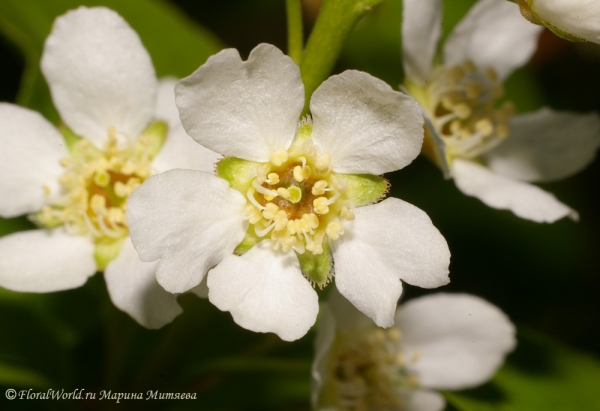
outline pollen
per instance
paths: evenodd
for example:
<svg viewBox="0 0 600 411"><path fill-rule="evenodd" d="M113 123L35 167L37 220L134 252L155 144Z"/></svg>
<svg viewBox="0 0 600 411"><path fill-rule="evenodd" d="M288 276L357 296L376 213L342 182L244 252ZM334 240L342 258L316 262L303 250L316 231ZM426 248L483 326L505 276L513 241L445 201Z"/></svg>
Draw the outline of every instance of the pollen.
<svg viewBox="0 0 600 411"><path fill-rule="evenodd" d="M330 169L330 155L321 152L310 139L287 150L281 148L273 151L268 162L257 166L256 173L246 193L248 203L244 212L244 217L253 227L254 233L261 238L270 238L273 248L285 252L292 250L300 254L308 251L316 255L324 253L323 241L334 241L344 234L343 222L355 218L352 212L353 204L343 196L347 186Z"/></svg>

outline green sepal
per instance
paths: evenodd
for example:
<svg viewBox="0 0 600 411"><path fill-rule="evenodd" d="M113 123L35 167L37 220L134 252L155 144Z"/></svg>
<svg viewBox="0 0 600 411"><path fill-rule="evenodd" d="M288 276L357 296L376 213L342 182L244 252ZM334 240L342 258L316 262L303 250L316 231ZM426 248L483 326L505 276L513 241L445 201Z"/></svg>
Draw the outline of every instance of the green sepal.
<svg viewBox="0 0 600 411"><path fill-rule="evenodd" d="M338 177L347 182L347 188L344 194L345 198L352 201L356 207L376 202L385 196L389 190L390 184L386 179L378 176L367 174L337 174Z"/></svg>
<svg viewBox="0 0 600 411"><path fill-rule="evenodd" d="M259 163L241 159L236 157L226 157L217 162L216 169L217 175L229 182L230 186L244 195L246 195L247 191L256 175L256 170Z"/></svg>
<svg viewBox="0 0 600 411"><path fill-rule="evenodd" d="M58 129L62 134L64 139L67 146L68 151L74 156L76 155L76 147L78 142L83 139L77 135L64 124L59 124Z"/></svg>
<svg viewBox="0 0 600 411"><path fill-rule="evenodd" d="M265 238L258 237L255 233L254 226L250 226L247 231L244 238L240 244L235 248L234 253L237 255L242 255L248 251L259 242Z"/></svg>
<svg viewBox="0 0 600 411"><path fill-rule="evenodd" d="M158 153L161 149L166 139L167 133L169 128L167 123L163 121L156 121L151 124L144 130L140 136L142 138L147 139L147 146L148 152L150 159L153 159ZM138 146L142 148L142 144L138 139ZM145 144L143 148L146 148Z"/></svg>
<svg viewBox="0 0 600 411"><path fill-rule="evenodd" d="M330 278L330 274L333 268L333 259L327 237L325 237L322 245L323 249L323 253L316 255L307 250L302 255L296 252L303 274L310 280L320 287L322 287L328 283Z"/></svg>
<svg viewBox="0 0 600 411"><path fill-rule="evenodd" d="M105 238L97 241L95 245L94 256L97 265L98 271L103 271L110 262L115 259L120 252L122 248L123 243L123 239L119 239Z"/></svg>
<svg viewBox="0 0 600 411"><path fill-rule="evenodd" d="M293 141L289 149L290 153L294 151L298 148L306 141L310 140L312 136L312 122L311 118L307 114L300 122Z"/></svg>

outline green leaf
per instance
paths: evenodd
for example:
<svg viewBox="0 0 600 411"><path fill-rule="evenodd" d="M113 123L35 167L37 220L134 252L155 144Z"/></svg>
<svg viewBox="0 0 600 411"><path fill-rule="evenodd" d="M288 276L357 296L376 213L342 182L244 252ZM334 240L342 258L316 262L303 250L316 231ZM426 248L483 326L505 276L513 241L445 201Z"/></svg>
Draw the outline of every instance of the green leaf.
<svg viewBox="0 0 600 411"><path fill-rule="evenodd" d="M53 21L58 16L81 5L110 7L120 13L138 33L152 58L158 77L170 75L178 77L189 75L211 55L223 48L222 43L213 35L193 22L184 14L165 0L130 0L126 1L114 0L33 0L25 2L18 0L3 0L0 4L0 32L19 47L26 59L26 68L22 79L21 90L17 99L17 103L41 112L55 124L59 118L53 107L48 88L39 70L39 64L45 39L50 32Z"/></svg>
<svg viewBox="0 0 600 411"><path fill-rule="evenodd" d="M367 174L338 174L336 175L348 183L344 196L353 202L355 206L360 206L376 202L382 198L389 191L390 183L385 179L378 176Z"/></svg>
<svg viewBox="0 0 600 411"><path fill-rule="evenodd" d="M44 388L51 387L50 382L45 377L34 371L21 367L0 363L0 385L12 387L37 388Z"/></svg>
<svg viewBox="0 0 600 411"><path fill-rule="evenodd" d="M598 393L598 381L600 381L600 363L595 357L577 352L530 331L519 333L519 345L516 351L510 356L506 365L500 370L491 383L476 389L460 392L445 393L447 400L460 411L526 411L536 410L553 411L576 410L600 410L600 397Z"/></svg>

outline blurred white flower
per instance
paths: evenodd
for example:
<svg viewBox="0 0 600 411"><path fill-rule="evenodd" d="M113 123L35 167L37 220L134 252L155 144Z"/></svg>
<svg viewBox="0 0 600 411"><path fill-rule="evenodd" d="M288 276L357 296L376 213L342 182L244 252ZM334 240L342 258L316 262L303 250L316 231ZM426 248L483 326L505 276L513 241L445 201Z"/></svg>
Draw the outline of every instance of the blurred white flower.
<svg viewBox="0 0 600 411"><path fill-rule="evenodd" d="M155 278L156 264L140 261L129 239L125 210L127 196L151 174L177 167L199 168L208 171L213 169L217 155L193 142L182 129L174 102L175 78L157 82L151 59L137 35L117 13L105 8L81 8L58 17L45 43L41 66L56 107L68 129L60 129L71 136L69 147L59 131L38 113L12 104L0 103L0 216L8 218L28 213L40 229L19 232L0 238L0 285L11 290L30 292L49 292L79 287L98 270L104 270L108 290L114 304L146 327L157 328L169 322L181 312L175 296L160 287Z"/></svg>
<svg viewBox="0 0 600 411"><path fill-rule="evenodd" d="M489 380L503 363L506 355L515 348L515 329L509 319L496 307L477 297L465 294L451 294L439 293L411 300L397 309L395 326L386 330L379 328L344 299L339 293L332 292L328 304L323 304L315 344L315 357L312 370L313 383L312 396L313 408L322 411L442 411L445 407L444 398L435 390L457 390L469 388L482 384Z"/></svg>
<svg viewBox="0 0 600 411"><path fill-rule="evenodd" d="M156 278L167 291L180 293L198 285L209 269L208 283L210 301L223 311L230 311L237 324L257 332L274 332L286 341L301 338L315 322L319 300L313 286L324 287L335 274L336 287L355 305L382 326L392 326L395 306L402 289L401 280L421 287L437 287L448 283L449 251L446 242L424 212L394 197L376 204L388 191L388 181L374 175L404 168L419 154L423 137L423 112L414 100L365 73L350 70L328 79L315 91L310 103L313 119L298 121L304 105L304 90L298 66L274 46L263 44L256 47L244 63L235 49L227 49L209 58L206 64L176 86L176 100L184 128L197 142L227 157L217 163L217 175L179 169L151 177L130 196L127 213L133 242L143 261L159 261Z"/></svg>
<svg viewBox="0 0 600 411"><path fill-rule="evenodd" d="M531 22L538 25L543 25L559 36L572 41L588 41L600 43L600 3L596 0L508 0L519 5L522 15Z"/></svg>
<svg viewBox="0 0 600 411"><path fill-rule="evenodd" d="M509 101L502 102L503 92L502 81L516 69L527 62L535 50L541 27L526 22L515 7L504 0L479 0L449 36L444 45L440 65L434 65L440 30L442 8L441 0L404 0L403 55L406 77L405 86L426 111L426 135L423 151L439 165L447 178L453 178L458 188L466 194L477 197L490 207L510 210L520 217L539 222L553 222L567 215L577 220L577 213L557 200L554 196L529 183L562 179L578 172L591 162L600 143L600 121L597 114L581 114L551 111L548 107L526 115L514 115L514 107Z"/></svg>

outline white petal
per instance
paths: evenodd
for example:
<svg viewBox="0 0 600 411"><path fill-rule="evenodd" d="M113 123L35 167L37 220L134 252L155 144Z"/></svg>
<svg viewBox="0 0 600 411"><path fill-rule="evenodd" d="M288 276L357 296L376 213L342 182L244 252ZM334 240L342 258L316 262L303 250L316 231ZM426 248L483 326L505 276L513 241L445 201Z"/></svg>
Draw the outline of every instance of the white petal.
<svg viewBox="0 0 600 411"><path fill-rule="evenodd" d="M516 344L515 329L509 319L496 307L477 297L465 294L451 294L440 293L411 300L400 307L396 317L397 326L402 330L402 351L408 359L416 352L417 360L409 363L410 369L416 372L421 386L429 388L455 390L473 387L488 381L502 364L507 353L513 350Z"/></svg>
<svg viewBox="0 0 600 411"><path fill-rule="evenodd" d="M407 392L403 398L405 400L403 411L440 411L445 410L446 402L443 396L436 392L421 390L412 390Z"/></svg>
<svg viewBox="0 0 600 411"><path fill-rule="evenodd" d="M208 278L209 300L221 310L231 312L235 322L244 328L257 332L273 332L285 341L293 341L304 336L315 322L319 308L317 294L301 273L298 259L294 253L283 253L273 250L269 240L259 243L241 256L229 255L215 268L210 272Z"/></svg>
<svg viewBox="0 0 600 411"><path fill-rule="evenodd" d="M336 320L330 308L328 303L321 304L317 331L314 346L315 353L311 371L311 402L313 409L317 409L318 401L324 378L327 373L327 362L330 350L336 335Z"/></svg>
<svg viewBox="0 0 600 411"><path fill-rule="evenodd" d="M442 4L441 0L403 0L402 40L403 62L406 76L412 81L420 85L424 85L431 76L433 61L436 53L438 41L440 37L441 31Z"/></svg>
<svg viewBox="0 0 600 411"><path fill-rule="evenodd" d="M332 169L337 172L346 173L365 173L378 175L400 169L411 163L420 152L423 140L423 113L421 108L413 98L394 90L384 82L364 72L349 70L339 75L332 76L320 85L311 98L310 106L313 119L312 139L326 153L330 155Z"/></svg>
<svg viewBox="0 0 600 411"><path fill-rule="evenodd" d="M202 146L192 139L185 131L181 125L170 128L165 142L160 151L153 161L152 165L157 171L162 172L177 168L188 169L202 171L213 174L215 170L215 164L222 156Z"/></svg>
<svg viewBox="0 0 600 411"><path fill-rule="evenodd" d="M179 112L175 103L175 94L174 90L176 84L179 80L175 77L170 76L159 79L155 107L155 120L161 120L166 122L170 128L181 125L179 117Z"/></svg>
<svg viewBox="0 0 600 411"><path fill-rule="evenodd" d="M55 127L38 113L12 104L0 103L0 138L2 145L0 152L0 173L2 177L0 181L0 216L8 218L28 213L39 211L46 201L43 186L48 187L54 195L59 189L58 179L65 170L59 165L59 160L69 156L64 140Z"/></svg>
<svg viewBox="0 0 600 411"><path fill-rule="evenodd" d="M272 152L282 147L287 149L293 140L297 123L304 104L304 87L301 80L299 68L290 57L286 56L276 47L266 44L261 44L252 50L247 61L242 61L236 49L226 49L213 56L190 76L182 80L176 87L176 100L182 122L188 134L205 147L224 155L262 162L268 161Z"/></svg>
<svg viewBox="0 0 600 411"><path fill-rule="evenodd" d="M596 0L539 0L532 4L533 11L549 23L571 35L596 43L600 43L600 3Z"/></svg>
<svg viewBox="0 0 600 411"><path fill-rule="evenodd" d="M355 209L356 218L343 237L332 243L335 265L335 279L338 290L361 311L371 318L381 327L389 327L393 325L393 318L397 302L402 290L400 279L414 285L426 288L438 287L449 283L448 270L450 254L446 241L432 223L425 212L397 198L388 198L380 203Z"/></svg>
<svg viewBox="0 0 600 411"><path fill-rule="evenodd" d="M525 64L531 57L535 51L539 36L544 28L532 24L523 18L518 7L505 0L479 0L460 23L453 30L444 46L444 63L447 67L460 64L467 60L472 60L481 70L490 67L495 69L501 79L505 78L516 69Z"/></svg>
<svg viewBox="0 0 600 411"><path fill-rule="evenodd" d="M100 146L107 137L108 128L113 126L120 135L135 137L149 124L154 112L157 83L152 62L138 35L116 12L103 7L89 8L81 7L56 18L52 31L46 40L41 63L41 67L50 89L54 103L64 122L77 134L87 138Z"/></svg>
<svg viewBox="0 0 600 411"><path fill-rule="evenodd" d="M535 112L515 117L511 122L511 134L502 144L487 154L485 158L489 166L496 172L504 176L525 181L549 181L565 178L579 172L594 160L596 151L600 145L600 118L597 113L581 114L566 112L559 112L544 108Z"/></svg>
<svg viewBox="0 0 600 411"><path fill-rule="evenodd" d="M123 243L123 247L117 257L109 263L105 270L104 274L109 294L115 306L127 313L140 324L147 328L154 329L160 328L169 323L183 311L177 302L177 296L164 290L158 283L156 279L156 272L157 262L142 262L128 237Z"/></svg>
<svg viewBox="0 0 600 411"><path fill-rule="evenodd" d="M179 119L179 113L175 103L174 87L178 80L173 77L168 77L160 80L157 98L156 113L156 118L167 122L169 130L165 143L156 157L153 162L153 167L160 172L176 168L189 169L214 173L216 163L221 156L197 143L186 133Z"/></svg>
<svg viewBox="0 0 600 411"><path fill-rule="evenodd" d="M93 257L94 245L90 238L86 236L70 235L62 228L51 230L41 229L14 233L0 238L0 286L14 291L29 292L50 292L75 288L84 284L88 278L96 272L96 264Z"/></svg>
<svg viewBox="0 0 600 411"><path fill-rule="evenodd" d="M537 222L546 222L550 223L567 216L577 220L578 216L577 212L560 202L551 194L533 185L515 180L496 174L489 169L471 161L455 159L452 166L453 177L458 188L465 194L476 197L492 208L509 210L519 217Z"/></svg>
<svg viewBox="0 0 600 411"><path fill-rule="evenodd" d="M338 331L343 334L359 334L373 329L374 325L372 320L360 311L346 298L342 295L335 286L328 295L328 307L333 314L335 319L335 324Z"/></svg>
<svg viewBox="0 0 600 411"><path fill-rule="evenodd" d="M246 201L240 193L231 189L226 181L217 177L203 172L191 170L171 170L148 179L130 195L127 205L127 215L131 238L134 245L143 261L153 261L161 259L157 269L157 280L168 292L179 293L187 291L199 284L208 270L217 264L227 255L231 254L235 248L243 239L247 225L242 216Z"/></svg>

